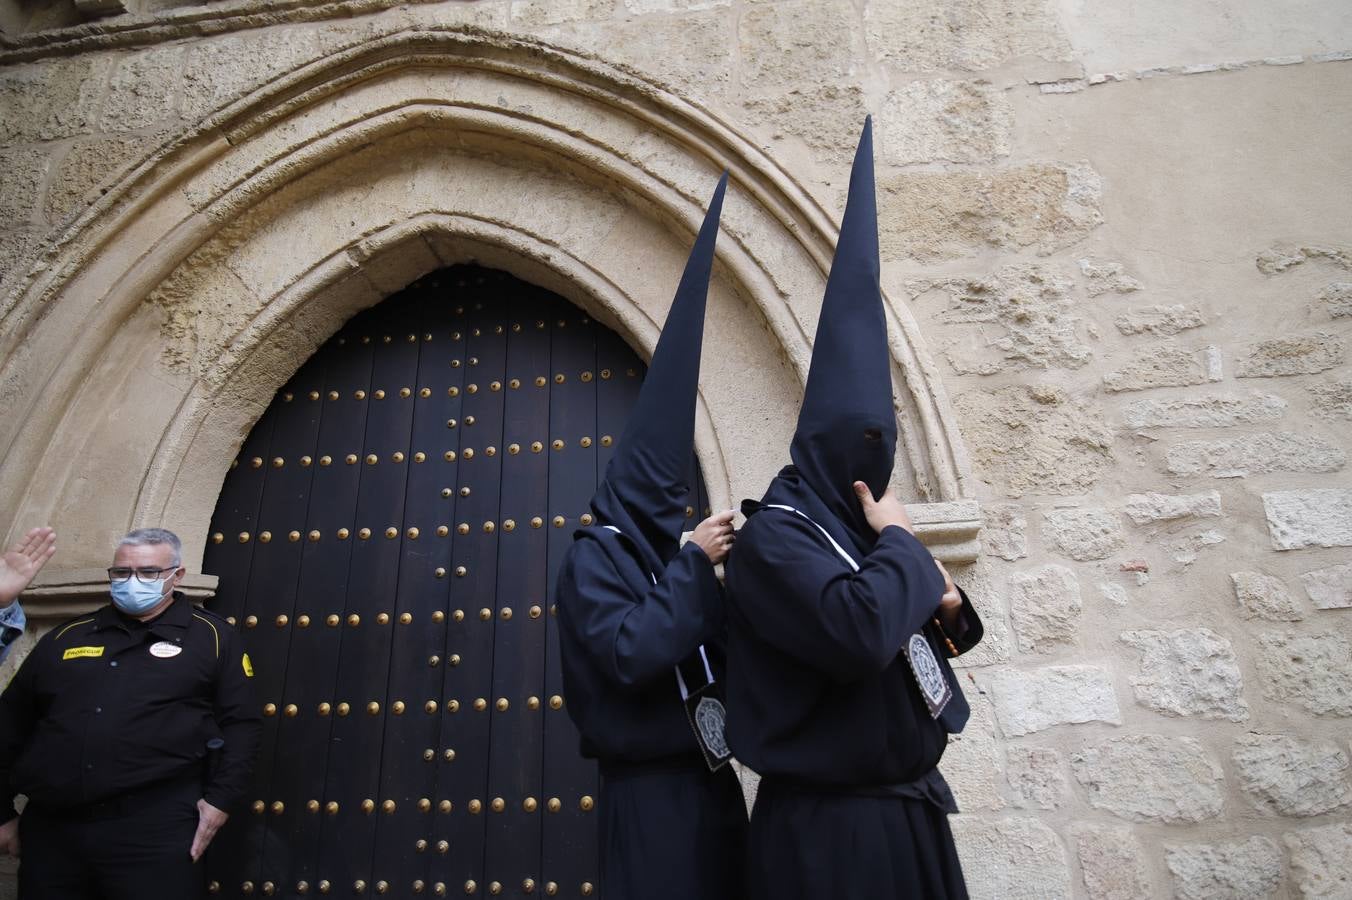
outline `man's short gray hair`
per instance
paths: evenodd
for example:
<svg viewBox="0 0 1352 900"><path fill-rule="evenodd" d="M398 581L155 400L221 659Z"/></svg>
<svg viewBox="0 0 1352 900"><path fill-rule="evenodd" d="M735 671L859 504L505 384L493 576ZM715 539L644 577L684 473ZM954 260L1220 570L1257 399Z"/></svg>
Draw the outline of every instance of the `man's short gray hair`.
<svg viewBox="0 0 1352 900"><path fill-rule="evenodd" d="M173 565L177 566L181 564L181 540L174 532L162 528L144 528L131 531L122 537L118 542L117 546L167 545L171 548Z"/></svg>

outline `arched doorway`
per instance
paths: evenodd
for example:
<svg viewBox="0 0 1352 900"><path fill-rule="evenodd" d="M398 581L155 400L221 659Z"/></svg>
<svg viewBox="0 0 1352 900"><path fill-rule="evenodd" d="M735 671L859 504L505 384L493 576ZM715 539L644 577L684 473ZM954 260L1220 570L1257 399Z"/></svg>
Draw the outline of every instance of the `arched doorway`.
<svg viewBox="0 0 1352 900"><path fill-rule="evenodd" d="M433 273L347 323L285 386L249 435L227 478L214 515L202 570L221 577L212 608L237 622L254 664L265 732L252 795L209 854L210 877L217 895L378 894L398 896L462 894L585 896L596 893L595 767L578 756L577 736L565 712L551 602L553 576L575 528L591 523L587 506L640 386L644 365L621 339L560 297L496 271L458 265ZM707 507L697 472L689 514Z"/></svg>

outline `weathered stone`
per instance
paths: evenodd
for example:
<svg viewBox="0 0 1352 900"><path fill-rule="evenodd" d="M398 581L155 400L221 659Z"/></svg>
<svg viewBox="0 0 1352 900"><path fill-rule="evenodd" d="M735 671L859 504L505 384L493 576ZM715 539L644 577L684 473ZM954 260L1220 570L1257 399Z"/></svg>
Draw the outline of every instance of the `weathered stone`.
<svg viewBox="0 0 1352 900"><path fill-rule="evenodd" d="M699 11L731 5L731 0L624 0L625 9L630 13L643 14L658 12Z"/></svg>
<svg viewBox="0 0 1352 900"><path fill-rule="evenodd" d="M106 57L84 57L72 59L61 59L11 68L0 74L0 146L18 143L54 140L92 131L98 93L109 64Z"/></svg>
<svg viewBox="0 0 1352 900"><path fill-rule="evenodd" d="M1097 721L1120 725L1120 711L1107 670L1096 666L1056 666L1027 671L1011 669L998 670L991 679L992 697L998 722L1006 737L1016 737L1041 731L1053 726Z"/></svg>
<svg viewBox="0 0 1352 900"><path fill-rule="evenodd" d="M1020 652L1049 652L1059 644L1073 644L1078 633L1078 621L1082 607L1080 587L1072 571L1061 565L1048 565L1030 571L1013 573L1009 576L1007 596Z"/></svg>
<svg viewBox="0 0 1352 900"><path fill-rule="evenodd" d="M176 116L175 101L186 51L180 46L172 45L141 52L122 58L114 71L102 106L101 129L106 132L130 131Z"/></svg>
<svg viewBox="0 0 1352 900"><path fill-rule="evenodd" d="M1120 635L1123 642L1141 651L1142 655L1139 671L1131 680L1139 704L1167 715L1243 721L1249 717L1249 708L1243 696L1243 680L1231 641L1205 627L1177 631L1131 631Z"/></svg>
<svg viewBox="0 0 1352 900"><path fill-rule="evenodd" d="M96 199L93 195L95 189L106 186L151 151L153 145L152 140L141 136L132 136L127 138L91 139L75 143L56 165L46 200L46 212L51 221L60 222L73 213L83 210L86 204Z"/></svg>
<svg viewBox="0 0 1352 900"><path fill-rule="evenodd" d="M1128 495L1123 511L1138 525L1189 518L1209 518L1222 516L1220 494L1214 491L1188 495L1169 495L1154 493Z"/></svg>
<svg viewBox="0 0 1352 900"><path fill-rule="evenodd" d="M194 45L190 49L184 64L182 114L188 120L195 121L230 102L323 54L320 35L316 31L287 29L248 32Z"/></svg>
<svg viewBox="0 0 1352 900"><path fill-rule="evenodd" d="M1072 774L1087 792L1091 805L1132 821L1181 822L1198 822L1218 816L1223 808L1221 768L1194 738L1143 734L1136 734L1111 739L1071 755Z"/></svg>
<svg viewBox="0 0 1352 900"><path fill-rule="evenodd" d="M37 227L20 228L0 230L0 298L18 281L26 275L38 252L41 242L43 230Z"/></svg>
<svg viewBox="0 0 1352 900"><path fill-rule="evenodd" d="M1045 516L1042 524L1041 533L1044 543L1052 550L1077 561L1086 561L1106 558L1124 546L1119 517L1105 509L1093 508L1052 509Z"/></svg>
<svg viewBox="0 0 1352 900"><path fill-rule="evenodd" d="M1129 604L1128 596L1125 588L1121 585L1110 583L1100 583L1098 587L1105 600L1113 604L1115 607L1124 608Z"/></svg>
<svg viewBox="0 0 1352 900"><path fill-rule="evenodd" d="M1064 848L1059 838L1049 827L1032 818L981 819L968 816L958 816L950 820L971 900L1054 900L1071 897L1069 869Z"/></svg>
<svg viewBox="0 0 1352 900"><path fill-rule="evenodd" d="M690 13L677 17L655 17L596 21L552 29L551 36L588 48L610 60L643 71L648 78L677 87L684 96L707 101L720 100L726 95L734 65L733 50L727 38L732 26L725 3L708 5L709 12L697 14L693 5ZM788 121L785 126L796 134L797 121ZM666 52L671 46L682 46L682 53ZM788 118L802 112L789 105ZM857 130L857 118L846 131Z"/></svg>
<svg viewBox="0 0 1352 900"><path fill-rule="evenodd" d="M1345 358L1345 342L1336 335L1324 332L1312 334L1269 339L1250 345L1246 354L1236 364L1235 376L1239 378L1270 377L1318 373L1342 364Z"/></svg>
<svg viewBox="0 0 1352 900"><path fill-rule="evenodd" d="M1137 351L1123 368L1104 374L1103 379L1105 389L1111 392L1135 391L1163 387L1191 386L1221 380L1220 352L1214 347L1190 350L1172 345L1159 345Z"/></svg>
<svg viewBox="0 0 1352 900"><path fill-rule="evenodd" d="M1080 240L1101 223L1101 179L1088 165L1031 164L981 173L966 171L908 172L879 178L880 251L885 260L933 260L970 256L985 249L1014 250L1029 247L1046 254Z"/></svg>
<svg viewBox="0 0 1352 900"><path fill-rule="evenodd" d="M748 123L766 129L773 140L792 139L802 141L817 160L836 165L847 165L855 147L860 123L868 112L863 89L859 85L824 82L793 87L789 90L751 98L744 103Z"/></svg>
<svg viewBox="0 0 1352 900"><path fill-rule="evenodd" d="M35 209L46 175L49 159L48 154L31 148L0 151L0 227L27 224Z"/></svg>
<svg viewBox="0 0 1352 900"><path fill-rule="evenodd" d="M1181 539L1173 543L1171 548L1173 557L1176 561L1186 566L1195 562L1199 554L1203 549L1223 543L1226 539L1224 535L1211 529L1201 531L1188 534Z"/></svg>
<svg viewBox="0 0 1352 900"><path fill-rule="evenodd" d="M1339 609L1352 607L1352 564L1343 564L1301 574L1301 579L1314 606L1318 609Z"/></svg>
<svg viewBox="0 0 1352 900"><path fill-rule="evenodd" d="M1009 747L1006 754L1006 775L1010 789L1013 806L1048 810L1057 808L1062 804L1066 791L1066 780L1062 770L1062 758L1059 752L1050 748L1026 747Z"/></svg>
<svg viewBox="0 0 1352 900"><path fill-rule="evenodd" d="M1003 92L993 89L988 83L976 81L953 81L939 79L910 82L889 93L876 121L875 152L879 163L899 165L929 162L975 163L990 162L1009 154L1012 107Z"/></svg>
<svg viewBox="0 0 1352 900"><path fill-rule="evenodd" d="M1323 260L1345 269L1352 269L1352 252L1345 249L1318 246L1286 247L1278 246L1261 252L1256 259L1256 264L1260 272L1269 275L1277 274L1311 259Z"/></svg>
<svg viewBox="0 0 1352 900"><path fill-rule="evenodd" d="M1352 895L1352 824L1337 823L1286 834L1284 840L1289 852L1291 875L1301 896L1307 900L1318 898L1322 900L1345 900Z"/></svg>
<svg viewBox="0 0 1352 900"><path fill-rule="evenodd" d="M1322 814L1352 803L1352 784L1348 781L1349 758L1342 748L1331 742L1302 740L1292 736L1249 733L1238 738L1232 756L1241 787L1259 809L1286 816L1313 816Z"/></svg>
<svg viewBox="0 0 1352 900"><path fill-rule="evenodd" d="M1006 662L1011 655L1013 640L1004 606L1005 578L1002 570L998 581L994 576L997 565L984 558L969 567L950 567L950 572L957 583L961 584L969 599L981 618L985 631L981 641L976 647L952 661L955 668L976 668Z"/></svg>
<svg viewBox="0 0 1352 900"><path fill-rule="evenodd" d="M1022 508L1016 504L1002 503L994 503L983 506L984 519L980 536L984 553L1012 561L1028 556L1026 536L1027 521Z"/></svg>
<svg viewBox="0 0 1352 900"><path fill-rule="evenodd" d="M941 770L952 789L959 808L965 812L997 811L1006 807L1000 786L1000 755L998 742L989 734L967 731L951 737L940 764Z"/></svg>
<svg viewBox="0 0 1352 900"><path fill-rule="evenodd" d="M954 402L964 424L963 433L980 477L1015 497L1030 491L1043 494L1068 494L1085 492L1112 461L1112 434L1100 409L1071 400L1065 392L1045 386L1011 385L987 391L971 391L957 396Z"/></svg>
<svg viewBox="0 0 1352 900"><path fill-rule="evenodd" d="M752 7L741 16L737 34L743 69L743 81L758 84L759 92L768 93L786 86L803 86L830 81L847 81L854 75L858 60L863 57L863 36L857 25L858 18L848 0L790 0L786 2ZM860 121L847 136L852 147L857 138Z"/></svg>
<svg viewBox="0 0 1352 900"><path fill-rule="evenodd" d="M511 24L517 27L539 27L574 22L608 20L615 15L619 0L512 0L510 7Z"/></svg>
<svg viewBox="0 0 1352 900"><path fill-rule="evenodd" d="M1337 282L1329 284L1320 294L1318 300L1326 305L1331 317L1338 318L1352 316L1352 282Z"/></svg>
<svg viewBox="0 0 1352 900"><path fill-rule="evenodd" d="M1341 380L1312 385L1309 390L1313 403L1313 413L1320 418L1352 421L1352 379Z"/></svg>
<svg viewBox="0 0 1352 900"><path fill-rule="evenodd" d="M1169 399L1142 399L1133 401L1124 407L1125 422L1132 427L1171 427L1202 428L1223 427L1272 421L1280 418L1287 407L1287 401L1274 395L1255 392L1247 395L1234 395Z"/></svg>
<svg viewBox="0 0 1352 900"><path fill-rule="evenodd" d="M995 67L1007 61L1022 57L1062 60L1070 59L1070 47L1050 6L1037 0L933 0L911 3L872 2L866 5L865 18L871 57L883 59L894 71L917 72L951 69L977 71Z"/></svg>
<svg viewBox="0 0 1352 900"><path fill-rule="evenodd" d="M1252 434L1218 441L1190 441L1171 448L1167 455L1167 470L1178 475L1208 475L1218 478L1242 477L1254 474L1288 471L1303 472L1331 472L1341 470L1346 462L1346 454L1342 449L1320 438L1285 432Z"/></svg>
<svg viewBox="0 0 1352 900"><path fill-rule="evenodd" d="M1137 900L1151 895L1149 878L1142 848L1129 828L1088 827L1076 832L1077 849L1086 893L1089 900Z"/></svg>
<svg viewBox="0 0 1352 900"><path fill-rule="evenodd" d="M1270 633L1259 636L1258 672L1264 695L1269 700L1297 705L1316 715L1352 716L1352 644L1341 634L1302 635L1287 633Z"/></svg>
<svg viewBox="0 0 1352 900"><path fill-rule="evenodd" d="M1272 621L1297 621L1305 618L1305 610L1287 590L1285 585L1279 578L1256 572L1235 572L1230 575L1243 616L1248 619L1262 619Z"/></svg>
<svg viewBox="0 0 1352 900"><path fill-rule="evenodd" d="M1125 267L1120 263L1087 257L1077 260L1081 273L1086 280L1086 292L1091 298L1110 292L1121 294L1130 293L1142 289L1142 284L1136 279L1125 274Z"/></svg>
<svg viewBox="0 0 1352 900"><path fill-rule="evenodd" d="M1071 281L1033 265L1007 265L986 278L914 282L908 285L913 305L924 301L932 292L943 296L947 305L937 316L938 321L947 325L982 326L972 340L949 348L947 355L958 374L991 374L1004 368L1078 368L1087 363L1092 353L1080 335L1083 321L1072 313Z"/></svg>
<svg viewBox="0 0 1352 900"><path fill-rule="evenodd" d="M1164 306L1157 305L1133 310L1118 316L1114 321L1115 326L1122 335L1148 334L1158 336L1173 336L1185 330L1201 327L1207 323L1200 311L1182 305Z"/></svg>
<svg viewBox="0 0 1352 900"><path fill-rule="evenodd" d="M1174 896L1186 900L1211 900L1218 897L1259 900L1273 896L1281 884L1283 873L1282 855L1276 844L1268 838L1255 836L1243 842L1200 845L1169 846L1165 857L1169 870L1174 878Z"/></svg>
<svg viewBox="0 0 1352 900"><path fill-rule="evenodd" d="M1352 489L1323 489L1295 490L1263 493L1264 506L1271 540L1276 549L1286 550L1322 547L1352 546Z"/></svg>

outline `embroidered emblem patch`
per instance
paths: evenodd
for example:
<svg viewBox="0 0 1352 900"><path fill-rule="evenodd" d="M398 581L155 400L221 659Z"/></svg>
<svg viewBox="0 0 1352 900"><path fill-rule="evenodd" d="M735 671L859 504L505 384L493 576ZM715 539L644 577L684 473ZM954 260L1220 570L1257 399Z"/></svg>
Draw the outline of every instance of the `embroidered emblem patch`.
<svg viewBox="0 0 1352 900"><path fill-rule="evenodd" d="M712 755L720 759L732 755L725 736L726 710L718 699L704 695L698 702L694 715L695 721L704 744Z"/></svg>
<svg viewBox="0 0 1352 900"><path fill-rule="evenodd" d="M248 654L244 653L242 657L242 665L245 676L251 678L254 676L254 672L251 661Z"/></svg>
<svg viewBox="0 0 1352 900"><path fill-rule="evenodd" d="M63 653L62 659L66 660L80 658L94 658L103 656L105 646L83 646L67 648Z"/></svg>
<svg viewBox="0 0 1352 900"><path fill-rule="evenodd" d="M933 717L937 719L952 697L952 690L928 642L922 632L911 636L905 647L905 655L915 676L923 697Z"/></svg>
<svg viewBox="0 0 1352 900"><path fill-rule="evenodd" d="M182 652L182 647L166 641L161 641L151 645L149 652L154 656L158 658L170 658L175 656Z"/></svg>

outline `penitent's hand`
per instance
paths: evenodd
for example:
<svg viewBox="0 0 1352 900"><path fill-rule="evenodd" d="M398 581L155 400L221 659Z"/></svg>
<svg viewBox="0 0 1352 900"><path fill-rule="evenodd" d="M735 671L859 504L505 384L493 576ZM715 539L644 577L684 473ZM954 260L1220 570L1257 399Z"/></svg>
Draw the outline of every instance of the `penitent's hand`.
<svg viewBox="0 0 1352 900"><path fill-rule="evenodd" d="M54 530L48 527L30 529L22 540L0 557L0 608L8 607L25 589L55 552L56 548L56 536Z"/></svg>
<svg viewBox="0 0 1352 900"><path fill-rule="evenodd" d="M962 598L953 580L941 562L935 558L936 565L945 579L945 590L939 602L937 613L944 627L950 631L956 630L960 620L960 612L962 605Z"/></svg>
<svg viewBox="0 0 1352 900"><path fill-rule="evenodd" d="M717 565L725 560L735 539L732 521L735 514L735 510L726 510L711 516L698 523L690 539L701 548L713 564Z"/></svg>
<svg viewBox="0 0 1352 900"><path fill-rule="evenodd" d="M895 525L901 528L914 535L914 527L901 501L891 494L890 487L875 501L868 486L863 481L856 481L853 485L854 490L869 525L879 534L886 526Z"/></svg>

